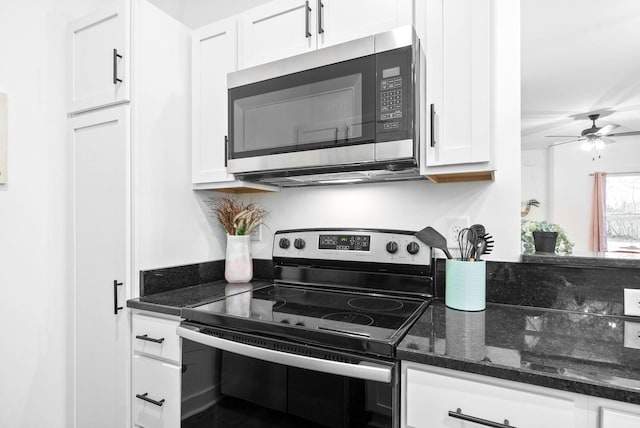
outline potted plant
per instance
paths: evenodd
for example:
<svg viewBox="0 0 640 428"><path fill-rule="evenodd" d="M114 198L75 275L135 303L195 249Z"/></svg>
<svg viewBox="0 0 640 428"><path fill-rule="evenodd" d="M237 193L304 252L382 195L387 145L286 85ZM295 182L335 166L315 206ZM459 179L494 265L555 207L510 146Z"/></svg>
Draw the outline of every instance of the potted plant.
<svg viewBox="0 0 640 428"><path fill-rule="evenodd" d="M210 198L209 203L220 224L227 234L227 239L225 263L225 279L230 283L243 283L248 282L252 279L253 271L252 260L250 250L250 233L261 224L268 212L253 203L242 203L233 196L226 195L218 198Z"/></svg>
<svg viewBox="0 0 640 428"><path fill-rule="evenodd" d="M525 254L534 252L543 253L571 254L574 244L569 239L564 229L557 224L546 221L523 220L521 227L521 240Z"/></svg>

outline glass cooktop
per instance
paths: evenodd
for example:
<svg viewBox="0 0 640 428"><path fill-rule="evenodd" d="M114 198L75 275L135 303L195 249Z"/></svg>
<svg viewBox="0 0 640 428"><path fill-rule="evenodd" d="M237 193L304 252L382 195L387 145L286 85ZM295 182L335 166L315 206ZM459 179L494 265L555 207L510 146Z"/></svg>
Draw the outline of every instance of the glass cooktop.
<svg viewBox="0 0 640 428"><path fill-rule="evenodd" d="M182 316L187 320L214 326L221 326L256 332L271 333L280 336L329 345L343 345L348 342L354 343L357 348L368 348L366 342L377 341L392 345L402 337L415 318L427 307L428 301L412 298L362 293L277 284L254 288L249 284L227 284L224 299L193 308L183 310ZM351 339L346 341L340 338Z"/></svg>

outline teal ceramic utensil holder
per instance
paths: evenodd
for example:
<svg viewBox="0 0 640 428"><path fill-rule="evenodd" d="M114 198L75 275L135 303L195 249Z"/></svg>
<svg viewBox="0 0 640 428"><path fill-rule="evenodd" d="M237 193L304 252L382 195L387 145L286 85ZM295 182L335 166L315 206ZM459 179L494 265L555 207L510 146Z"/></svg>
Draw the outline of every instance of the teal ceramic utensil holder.
<svg viewBox="0 0 640 428"><path fill-rule="evenodd" d="M480 311L485 309L486 301L486 261L465 261L446 259L445 290L445 305L451 308L466 311Z"/></svg>

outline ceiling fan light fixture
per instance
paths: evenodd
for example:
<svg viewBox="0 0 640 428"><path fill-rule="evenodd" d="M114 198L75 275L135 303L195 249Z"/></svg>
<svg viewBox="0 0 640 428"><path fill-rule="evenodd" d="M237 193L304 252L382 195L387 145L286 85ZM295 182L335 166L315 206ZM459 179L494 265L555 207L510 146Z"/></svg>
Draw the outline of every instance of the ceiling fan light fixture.
<svg viewBox="0 0 640 428"><path fill-rule="evenodd" d="M589 140L586 140L581 143L580 148L585 151L590 151L593 149L593 145L592 144Z"/></svg>
<svg viewBox="0 0 640 428"><path fill-rule="evenodd" d="M602 139L599 138L592 142L595 149L596 150L603 150L606 144Z"/></svg>

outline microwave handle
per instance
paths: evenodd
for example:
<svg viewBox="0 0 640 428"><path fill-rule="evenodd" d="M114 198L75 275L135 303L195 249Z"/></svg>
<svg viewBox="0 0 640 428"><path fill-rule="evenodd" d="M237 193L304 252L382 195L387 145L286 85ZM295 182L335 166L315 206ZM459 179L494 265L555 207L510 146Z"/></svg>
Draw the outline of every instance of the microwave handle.
<svg viewBox="0 0 640 428"><path fill-rule="evenodd" d="M385 383L391 383L392 377L392 368L385 366L367 362L363 362L359 364L354 364L322 359L278 351L237 342L205 334L193 329L178 326L176 331L178 336L202 344L218 349L253 358L288 366L353 378Z"/></svg>

